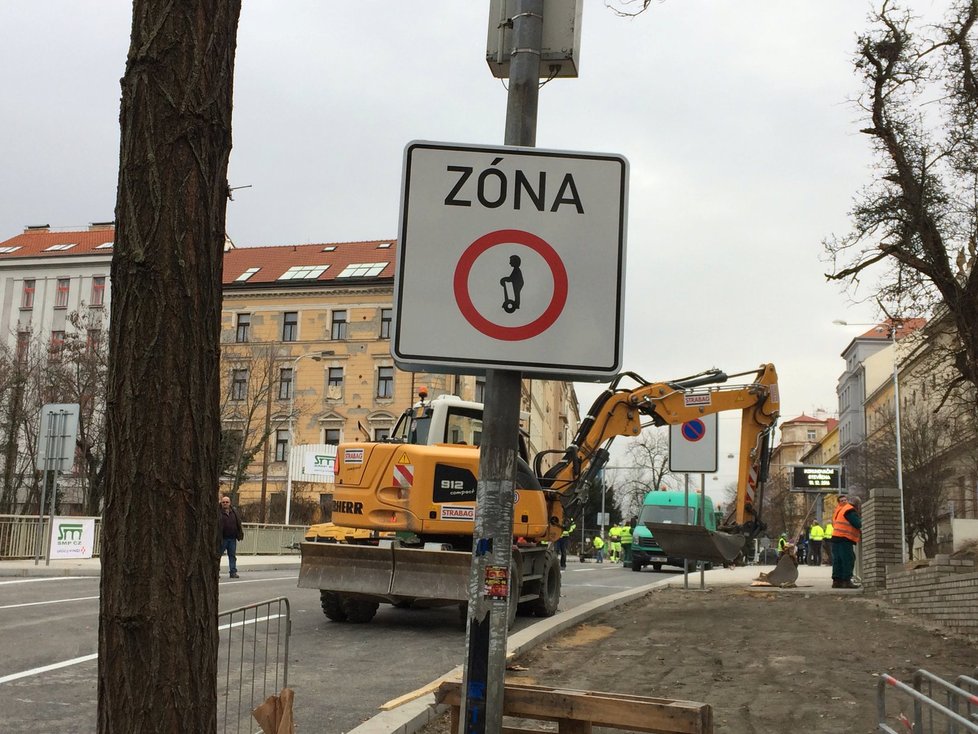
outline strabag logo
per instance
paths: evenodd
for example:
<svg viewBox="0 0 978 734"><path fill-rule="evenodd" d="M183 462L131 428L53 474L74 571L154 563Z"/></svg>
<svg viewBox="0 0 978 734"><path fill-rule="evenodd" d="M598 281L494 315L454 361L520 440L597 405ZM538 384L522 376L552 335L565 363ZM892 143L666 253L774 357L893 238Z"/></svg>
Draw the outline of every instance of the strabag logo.
<svg viewBox="0 0 978 734"><path fill-rule="evenodd" d="M360 448L344 449L344 463L349 464L363 464L364 458L364 449Z"/></svg>
<svg viewBox="0 0 978 734"><path fill-rule="evenodd" d="M711 393L701 393L697 394L684 394L684 402L685 406L707 406L711 405Z"/></svg>
<svg viewBox="0 0 978 734"><path fill-rule="evenodd" d="M448 521L473 521L475 512L474 506L466 506L442 505L440 509L440 519Z"/></svg>

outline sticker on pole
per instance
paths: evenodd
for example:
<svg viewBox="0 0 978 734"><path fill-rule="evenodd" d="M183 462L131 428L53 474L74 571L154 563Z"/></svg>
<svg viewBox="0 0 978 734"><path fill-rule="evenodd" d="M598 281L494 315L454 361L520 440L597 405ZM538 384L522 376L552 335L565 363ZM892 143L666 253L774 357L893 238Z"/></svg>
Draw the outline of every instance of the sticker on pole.
<svg viewBox="0 0 978 734"><path fill-rule="evenodd" d="M405 150L395 289L395 316L391 352L400 369L429 372L435 366L455 373L480 374L489 369L509 369L568 379L603 380L620 371L622 348L628 163L621 156L535 149L413 142Z"/></svg>

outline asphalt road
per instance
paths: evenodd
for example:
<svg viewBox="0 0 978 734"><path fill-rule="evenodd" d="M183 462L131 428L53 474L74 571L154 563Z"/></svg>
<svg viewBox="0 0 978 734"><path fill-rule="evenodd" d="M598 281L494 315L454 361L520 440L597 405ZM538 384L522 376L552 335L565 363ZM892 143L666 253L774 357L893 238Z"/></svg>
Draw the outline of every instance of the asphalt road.
<svg viewBox="0 0 978 734"><path fill-rule="evenodd" d="M296 723L307 731L339 734L372 717L383 703L424 685L463 662L465 655L465 636L456 606L437 609L397 609L383 604L372 623L363 626L328 622L320 610L318 592L296 588L297 571L243 571L240 580L221 579L221 611L281 596L290 600L292 621L289 661L289 684L295 691ZM97 623L99 578L66 577L54 578L0 579L0 732L95 732ZM563 578L561 610L650 582L669 574L637 573L609 564L581 564L571 559ZM536 619L519 617L516 629L533 624Z"/></svg>

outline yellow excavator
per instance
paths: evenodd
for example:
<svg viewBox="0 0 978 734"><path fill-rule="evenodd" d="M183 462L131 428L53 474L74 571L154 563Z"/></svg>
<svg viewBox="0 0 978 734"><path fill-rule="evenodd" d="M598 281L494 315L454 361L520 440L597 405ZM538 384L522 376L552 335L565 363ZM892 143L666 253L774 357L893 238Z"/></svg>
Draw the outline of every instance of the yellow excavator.
<svg viewBox="0 0 978 734"><path fill-rule="evenodd" d="M446 395L428 401L423 393L420 402L403 413L387 441L340 444L337 452L332 519L339 526L398 534L399 540L381 539L377 545L302 542L299 587L320 590L323 611L332 622L370 622L382 602L406 607L465 603L467 599L482 425L482 405ZM733 562L747 540L763 530L759 512L769 457L770 439L780 411L777 375L773 364L763 364L756 370L729 375L717 369L666 382L649 382L632 372L621 373L596 400L577 431L574 442L565 449L540 452L531 465L521 436L518 462L512 535L522 540L514 546L510 574L510 621L520 611L546 617L555 614L560 596L560 567L554 546L574 510L609 459L609 444L618 436L638 436L644 427L682 424L707 414L739 409L742 415L737 504L718 531L671 525L651 530L663 548L693 560ZM750 376L743 384L727 384L729 379Z"/></svg>

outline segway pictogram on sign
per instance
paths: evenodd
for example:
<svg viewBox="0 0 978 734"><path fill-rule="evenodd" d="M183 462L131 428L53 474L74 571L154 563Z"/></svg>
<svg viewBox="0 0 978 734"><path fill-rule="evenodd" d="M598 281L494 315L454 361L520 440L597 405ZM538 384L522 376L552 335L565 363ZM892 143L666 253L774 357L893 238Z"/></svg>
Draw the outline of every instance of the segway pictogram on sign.
<svg viewBox="0 0 978 734"><path fill-rule="evenodd" d="M620 156L511 147L471 146L416 142L406 147L395 297L395 314L392 353L399 368L420 371L438 367L445 371L478 374L488 369L513 369L550 377L603 380L621 369L627 178L627 162Z"/></svg>
<svg viewBox="0 0 978 734"><path fill-rule="evenodd" d="M559 256L553 248L539 237L520 230L501 230L483 236L466 249L459 261L454 274L454 295L460 311L467 321L480 332L494 338L507 341L525 340L538 335L554 324L566 305L568 285L567 272ZM476 308L471 297L469 281L473 265L478 258L492 248L505 247L514 243L525 245L541 256L549 267L552 278L552 296L543 313L531 322L521 326L510 326L500 323L497 314L484 315ZM522 291L526 285L521 269L522 259L519 255L511 255L508 260L513 272L499 280L505 294L500 308L508 315L520 309ZM531 281L530 288L535 287Z"/></svg>

